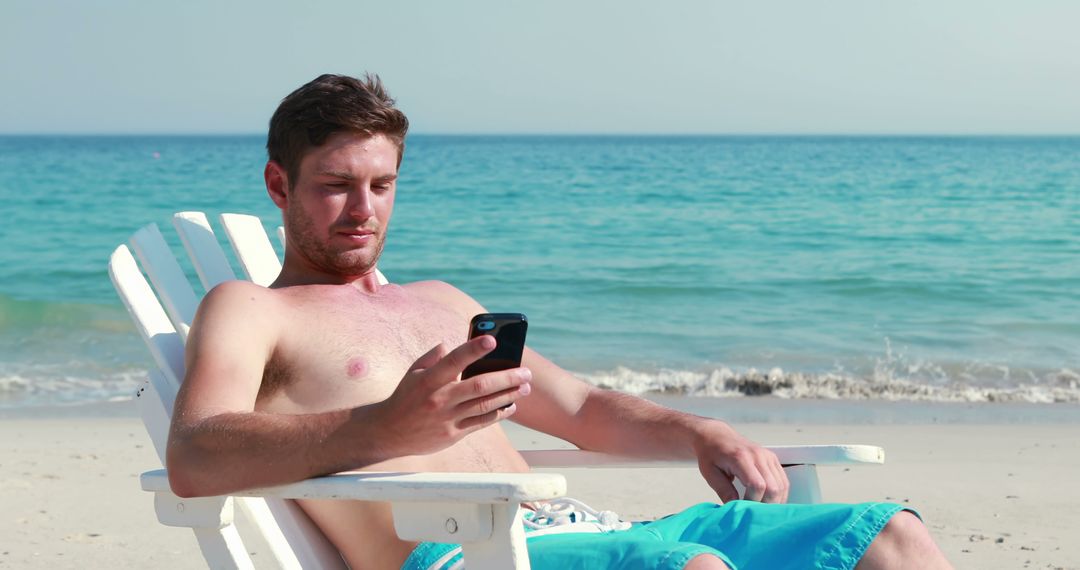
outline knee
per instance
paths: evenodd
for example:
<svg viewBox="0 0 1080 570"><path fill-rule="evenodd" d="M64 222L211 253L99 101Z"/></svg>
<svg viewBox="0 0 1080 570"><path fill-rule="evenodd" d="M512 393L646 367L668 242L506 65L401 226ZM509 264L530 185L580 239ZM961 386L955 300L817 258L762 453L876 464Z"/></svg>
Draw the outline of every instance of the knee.
<svg viewBox="0 0 1080 570"><path fill-rule="evenodd" d="M693 558L684 566L684 570L729 570L729 568L719 557L709 554L701 554Z"/></svg>
<svg viewBox="0 0 1080 570"><path fill-rule="evenodd" d="M919 518L909 511L901 511L891 518L878 536L877 541L888 543L891 550L908 555L917 556L937 552L937 548L926 527Z"/></svg>

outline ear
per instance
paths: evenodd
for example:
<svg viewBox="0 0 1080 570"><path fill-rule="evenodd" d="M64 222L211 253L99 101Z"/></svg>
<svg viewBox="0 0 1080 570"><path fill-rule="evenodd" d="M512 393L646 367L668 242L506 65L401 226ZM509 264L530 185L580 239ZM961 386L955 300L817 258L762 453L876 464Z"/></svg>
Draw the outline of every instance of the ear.
<svg viewBox="0 0 1080 570"><path fill-rule="evenodd" d="M279 209L285 210L288 203L288 191L289 183L287 174L282 166L274 161L268 161L264 170L264 178L266 187L268 194L271 199Z"/></svg>

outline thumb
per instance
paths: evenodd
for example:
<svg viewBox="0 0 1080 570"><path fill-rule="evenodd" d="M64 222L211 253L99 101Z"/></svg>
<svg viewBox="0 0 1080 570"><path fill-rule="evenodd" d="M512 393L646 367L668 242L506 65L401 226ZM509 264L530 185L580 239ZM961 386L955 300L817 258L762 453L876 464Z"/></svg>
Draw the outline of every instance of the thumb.
<svg viewBox="0 0 1080 570"><path fill-rule="evenodd" d="M699 459L699 469L703 477L723 503L739 499L739 494L732 482L734 478L706 459Z"/></svg>
<svg viewBox="0 0 1080 570"><path fill-rule="evenodd" d="M429 368L439 362L448 352L444 343L440 342L426 353L418 358L410 367L408 372L413 372Z"/></svg>

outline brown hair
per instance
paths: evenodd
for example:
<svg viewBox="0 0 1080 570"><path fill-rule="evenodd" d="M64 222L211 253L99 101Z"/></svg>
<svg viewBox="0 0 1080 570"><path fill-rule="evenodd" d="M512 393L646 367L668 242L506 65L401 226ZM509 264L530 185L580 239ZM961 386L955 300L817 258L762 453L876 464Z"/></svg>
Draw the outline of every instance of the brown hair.
<svg viewBox="0 0 1080 570"><path fill-rule="evenodd" d="M403 155L408 124L406 116L394 106L394 102L377 75L367 74L361 79L340 75L324 74L299 88L284 98L270 120L267 144L269 159L281 165L288 175L290 188L295 183L303 156L311 149L322 145L333 133L351 131L370 136L381 134L387 137L397 146L399 167Z"/></svg>

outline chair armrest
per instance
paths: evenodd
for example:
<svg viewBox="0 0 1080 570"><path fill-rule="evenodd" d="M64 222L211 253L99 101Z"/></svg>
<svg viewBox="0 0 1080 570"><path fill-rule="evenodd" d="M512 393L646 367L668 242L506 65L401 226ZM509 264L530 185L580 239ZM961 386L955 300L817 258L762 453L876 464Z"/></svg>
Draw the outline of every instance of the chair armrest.
<svg viewBox="0 0 1080 570"><path fill-rule="evenodd" d="M478 567L499 568L514 566L506 562L524 552L525 535L520 522L522 502L552 499L566 494L566 479L559 474L525 473L391 473L345 472L274 487L241 491L228 496L181 499L171 492L166 471L162 469L143 473L140 478L142 489L155 493L155 511L161 524L220 532L233 525L233 496L272 497L286 499L372 500L391 502L395 531L403 540L446 542L479 543L470 555L479 562Z"/></svg>
<svg viewBox="0 0 1080 570"><path fill-rule="evenodd" d="M653 460L572 449L566 450L532 450L520 452L532 468L544 468L573 467L582 468L642 468L697 467L697 460ZM884 464L884 451L881 447L866 445L806 445L804 446L766 446L777 455L781 463L786 466L807 464L816 465Z"/></svg>
<svg viewBox="0 0 1080 570"><path fill-rule="evenodd" d="M485 503L516 503L556 498L566 493L566 480L562 475L539 473L403 473L344 472L279 486L235 492L232 496L271 497L290 499L332 499L400 502ZM171 492L166 471L162 469L143 473L140 479L143 490L154 492Z"/></svg>

